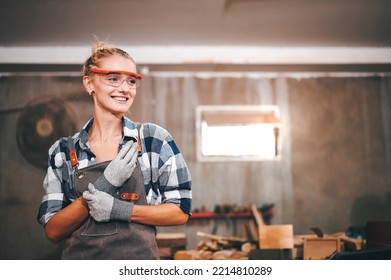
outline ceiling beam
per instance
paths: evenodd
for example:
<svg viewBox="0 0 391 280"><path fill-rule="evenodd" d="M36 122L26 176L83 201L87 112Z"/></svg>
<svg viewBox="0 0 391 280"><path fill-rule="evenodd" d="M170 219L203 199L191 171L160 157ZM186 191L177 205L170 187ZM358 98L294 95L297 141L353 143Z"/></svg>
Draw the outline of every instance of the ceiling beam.
<svg viewBox="0 0 391 280"><path fill-rule="evenodd" d="M320 65L369 64L391 64L391 48L371 47L266 47L222 46L208 47L196 46L192 47L182 46L119 46L123 49L130 53L135 60L137 64L156 65L162 64L169 65L205 64L261 65L306 65L311 64ZM74 64L81 65L90 54L90 47L0 47L0 64L56 64L65 65Z"/></svg>

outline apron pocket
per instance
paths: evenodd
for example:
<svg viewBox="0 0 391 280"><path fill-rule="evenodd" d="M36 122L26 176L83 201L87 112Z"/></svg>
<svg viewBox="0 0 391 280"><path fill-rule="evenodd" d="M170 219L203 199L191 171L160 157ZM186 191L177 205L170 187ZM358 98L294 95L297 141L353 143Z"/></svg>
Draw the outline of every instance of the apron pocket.
<svg viewBox="0 0 391 280"><path fill-rule="evenodd" d="M81 235L84 236L102 236L113 235L118 233L117 222L99 222L95 221L92 217L89 217L89 218L85 225L85 229L82 231Z"/></svg>

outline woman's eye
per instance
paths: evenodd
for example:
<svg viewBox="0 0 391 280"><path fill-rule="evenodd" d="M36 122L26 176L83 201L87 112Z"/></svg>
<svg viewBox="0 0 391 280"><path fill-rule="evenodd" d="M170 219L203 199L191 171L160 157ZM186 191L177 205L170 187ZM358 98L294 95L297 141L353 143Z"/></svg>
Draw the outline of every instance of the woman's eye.
<svg viewBox="0 0 391 280"><path fill-rule="evenodd" d="M114 81L118 81L119 79L117 75L108 75L107 78L107 80Z"/></svg>
<svg viewBox="0 0 391 280"><path fill-rule="evenodd" d="M128 79L127 82L129 85L133 85L136 84L136 80L132 79Z"/></svg>

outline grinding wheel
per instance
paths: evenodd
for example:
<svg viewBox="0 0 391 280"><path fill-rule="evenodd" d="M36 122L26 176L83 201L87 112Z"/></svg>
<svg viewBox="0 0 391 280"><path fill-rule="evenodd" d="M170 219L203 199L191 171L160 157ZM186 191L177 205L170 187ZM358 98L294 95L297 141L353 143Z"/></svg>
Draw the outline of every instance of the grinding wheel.
<svg viewBox="0 0 391 280"><path fill-rule="evenodd" d="M35 166L46 169L48 165L48 150L54 142L62 137L71 135L76 132L76 124L75 115L66 101L60 98L49 96L45 96L34 100L25 106L18 119L16 135L17 143L21 153L28 162Z"/></svg>

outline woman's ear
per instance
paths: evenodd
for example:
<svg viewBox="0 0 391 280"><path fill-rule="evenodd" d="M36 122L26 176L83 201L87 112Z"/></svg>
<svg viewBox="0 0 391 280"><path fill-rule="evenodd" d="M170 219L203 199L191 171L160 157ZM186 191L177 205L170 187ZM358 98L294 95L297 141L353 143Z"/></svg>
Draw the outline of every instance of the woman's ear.
<svg viewBox="0 0 391 280"><path fill-rule="evenodd" d="M94 90L94 86L93 85L90 77L88 76L83 76L83 84L85 89L88 93L90 96Z"/></svg>

